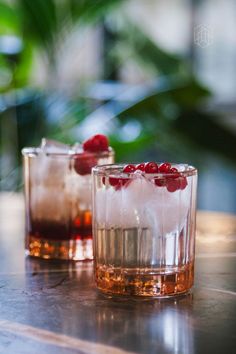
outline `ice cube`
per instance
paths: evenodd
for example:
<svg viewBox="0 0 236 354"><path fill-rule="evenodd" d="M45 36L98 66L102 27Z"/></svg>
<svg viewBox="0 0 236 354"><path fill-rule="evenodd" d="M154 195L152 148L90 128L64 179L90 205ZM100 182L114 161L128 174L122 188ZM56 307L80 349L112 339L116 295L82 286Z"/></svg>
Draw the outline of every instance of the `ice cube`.
<svg viewBox="0 0 236 354"><path fill-rule="evenodd" d="M77 142L77 143L74 144L71 148L72 152L77 153L75 154L82 153L84 152L82 144Z"/></svg>
<svg viewBox="0 0 236 354"><path fill-rule="evenodd" d="M143 228L147 227L147 224L144 213L144 208L145 202L151 200L152 196L156 189L154 184L146 179L141 175L140 175L132 181L126 188L121 188L122 198L122 218L125 225L128 225L128 227L139 227Z"/></svg>
<svg viewBox="0 0 236 354"><path fill-rule="evenodd" d="M103 188L99 189L96 194L96 219L99 224L106 224L107 227L113 227L118 226L120 222L119 217L119 211L121 207L120 193L112 188L107 189ZM111 205L116 205L116 208L111 208ZM117 204L112 204L115 203Z"/></svg>
<svg viewBox="0 0 236 354"><path fill-rule="evenodd" d="M156 188L151 198L144 203L144 207L145 221L149 226L154 228L155 232L159 235L165 235L174 231L180 232L182 229L186 220L187 214L190 207L190 196L191 192L189 184L184 190L178 190L172 193L168 192L166 188Z"/></svg>
<svg viewBox="0 0 236 354"><path fill-rule="evenodd" d="M147 182L142 179L138 178L134 180L126 187L116 190L112 187L108 189L103 188L97 191L96 198L96 218L98 223L105 223L107 227L122 227L126 228L133 227L145 227L142 214L143 202L143 196L146 192L146 197L151 195L155 186L151 182ZM144 191L144 186L147 188Z"/></svg>
<svg viewBox="0 0 236 354"><path fill-rule="evenodd" d="M31 181L32 185L36 185L41 184L41 185L50 186L57 185L58 191L63 187L64 179L69 170L70 157L69 153L70 147L64 144L51 140L43 138L39 151L38 155L31 162Z"/></svg>
<svg viewBox="0 0 236 354"><path fill-rule="evenodd" d="M155 192L156 188L154 184L150 181L146 179L143 175L136 175L136 178L127 186L128 187L123 189L126 201L126 202L132 206L142 205L146 200L150 200Z"/></svg>
<svg viewBox="0 0 236 354"><path fill-rule="evenodd" d="M72 169L69 174L66 175L65 182L65 191L73 204L75 205L79 204L80 205L80 209L86 209L90 208L91 204L91 174L82 176L78 174Z"/></svg>
<svg viewBox="0 0 236 354"><path fill-rule="evenodd" d="M41 152L45 153L46 154L65 154L69 153L70 149L70 146L59 142L54 140L50 140L45 138L42 138L41 144L40 146Z"/></svg>
<svg viewBox="0 0 236 354"><path fill-rule="evenodd" d="M133 181L129 185L118 190L111 188L107 189L103 188L97 191L96 198L96 217L98 223L105 223L107 227L119 227L128 228L135 227L148 228L152 229L155 235L165 235L175 231L180 232L184 225L190 205L190 197L191 191L189 185L183 190L179 190L173 193L167 191L165 187L161 188L157 187L150 181L141 176Z"/></svg>

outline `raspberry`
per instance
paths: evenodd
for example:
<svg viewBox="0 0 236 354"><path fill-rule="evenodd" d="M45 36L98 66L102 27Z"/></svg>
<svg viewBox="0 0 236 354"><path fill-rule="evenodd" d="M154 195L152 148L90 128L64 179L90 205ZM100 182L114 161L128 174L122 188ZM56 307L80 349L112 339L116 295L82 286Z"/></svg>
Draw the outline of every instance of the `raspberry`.
<svg viewBox="0 0 236 354"><path fill-rule="evenodd" d="M154 162L149 162L145 164L145 173L158 173L158 165Z"/></svg>
<svg viewBox="0 0 236 354"><path fill-rule="evenodd" d="M91 173L91 169L96 165L97 165L97 159L89 154L83 153L85 154L79 154L74 156L74 168L77 174L82 175L86 175Z"/></svg>
<svg viewBox="0 0 236 354"><path fill-rule="evenodd" d="M99 152L108 151L109 144L108 139L105 135L97 134L92 137L84 142L83 145L83 147L84 151L95 152Z"/></svg>
<svg viewBox="0 0 236 354"><path fill-rule="evenodd" d="M144 172L145 170L145 163L141 163L135 166L136 168L136 170L140 170Z"/></svg>
<svg viewBox="0 0 236 354"><path fill-rule="evenodd" d="M134 165L130 164L126 165L125 165L123 169L123 172L126 173L131 173L135 171L136 169L136 167Z"/></svg>

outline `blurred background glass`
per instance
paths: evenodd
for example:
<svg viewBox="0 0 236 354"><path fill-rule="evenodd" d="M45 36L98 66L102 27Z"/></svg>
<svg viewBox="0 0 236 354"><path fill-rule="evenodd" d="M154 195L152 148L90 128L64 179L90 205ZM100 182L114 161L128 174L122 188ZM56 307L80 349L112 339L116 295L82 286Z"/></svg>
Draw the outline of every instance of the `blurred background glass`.
<svg viewBox="0 0 236 354"><path fill-rule="evenodd" d="M58 140L69 144L83 140L97 132L107 134L116 152L117 161L142 161L146 160L188 162L197 166L199 170L199 208L224 211L236 213L236 126L235 121L236 99L236 2L231 0L50 0L0 0L0 187L2 191L18 191L22 190L21 167L21 150L23 146L39 145L42 137Z"/></svg>

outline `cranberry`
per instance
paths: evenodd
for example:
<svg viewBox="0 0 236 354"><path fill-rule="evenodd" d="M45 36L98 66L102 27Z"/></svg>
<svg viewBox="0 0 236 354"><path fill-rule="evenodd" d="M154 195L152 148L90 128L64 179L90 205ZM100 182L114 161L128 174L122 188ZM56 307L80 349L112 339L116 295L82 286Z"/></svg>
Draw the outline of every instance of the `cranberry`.
<svg viewBox="0 0 236 354"><path fill-rule="evenodd" d="M108 139L105 135L104 135L99 134L95 135L83 143L83 147L84 151L97 152L108 151L109 144Z"/></svg>
<svg viewBox="0 0 236 354"><path fill-rule="evenodd" d="M178 170L178 169L173 167L173 168L170 169L169 173L171 173L171 176L169 177L174 178L178 178L180 175L179 171Z"/></svg>
<svg viewBox="0 0 236 354"><path fill-rule="evenodd" d="M126 178L120 178L120 183L122 186L126 186L126 187L131 183L132 179Z"/></svg>
<svg viewBox="0 0 236 354"><path fill-rule="evenodd" d="M164 187L166 184L166 179L160 178L155 178L154 181L155 181L155 185L160 187Z"/></svg>
<svg viewBox="0 0 236 354"><path fill-rule="evenodd" d="M116 191L117 190L120 190L122 186L123 186L127 187L131 182L132 180L128 178L115 177L115 176L113 177L109 177L109 181L110 185L114 187Z"/></svg>
<svg viewBox="0 0 236 354"><path fill-rule="evenodd" d="M117 177L109 177L109 181L110 185L115 187L116 186L120 183L120 179Z"/></svg>
<svg viewBox="0 0 236 354"><path fill-rule="evenodd" d="M96 165L97 165L97 160L95 157L85 153L83 154L81 154L75 155L74 160L74 168L77 174L82 175L86 175L91 173L91 169Z"/></svg>
<svg viewBox="0 0 236 354"><path fill-rule="evenodd" d="M171 165L170 163L166 162L167 163L162 163L159 167L159 172L164 173L170 173Z"/></svg>
<svg viewBox="0 0 236 354"><path fill-rule="evenodd" d="M178 169L174 167L173 167L170 169L170 173L174 173L178 172Z"/></svg>
<svg viewBox="0 0 236 354"><path fill-rule="evenodd" d="M126 165L125 165L123 169L123 172L126 173L131 173L135 171L136 169L136 167L134 165L130 164Z"/></svg>
<svg viewBox="0 0 236 354"><path fill-rule="evenodd" d="M149 162L145 164L145 173L149 173L147 174L154 173L158 173L158 165L154 162Z"/></svg>
<svg viewBox="0 0 236 354"><path fill-rule="evenodd" d="M180 184L179 188L182 190L185 189L188 184L187 179L186 177L181 177L179 178Z"/></svg>
<svg viewBox="0 0 236 354"><path fill-rule="evenodd" d="M145 163L141 163L137 165L136 166L136 170L139 170L144 172L145 170Z"/></svg>
<svg viewBox="0 0 236 354"><path fill-rule="evenodd" d="M131 183L131 179L125 178L118 178L118 183L115 187L115 190L119 190L123 187L125 187L125 188Z"/></svg>
<svg viewBox="0 0 236 354"><path fill-rule="evenodd" d="M180 186L179 179L174 179L170 178L170 180L168 177L167 184L167 190L170 192L174 192L178 190Z"/></svg>

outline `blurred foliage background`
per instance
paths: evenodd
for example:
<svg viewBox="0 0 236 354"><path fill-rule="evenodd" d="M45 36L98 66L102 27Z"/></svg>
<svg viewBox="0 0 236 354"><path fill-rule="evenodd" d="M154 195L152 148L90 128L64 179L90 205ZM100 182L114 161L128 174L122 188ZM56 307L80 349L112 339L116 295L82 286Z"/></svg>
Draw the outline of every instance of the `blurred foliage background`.
<svg viewBox="0 0 236 354"><path fill-rule="evenodd" d="M231 192L235 183L236 150L235 105L233 70L233 52L227 51L232 45L232 38L227 34L235 30L231 13L234 4L231 0L215 2L211 0L203 1L179 0L107 0L0 0L0 114L1 190L20 190L22 185L21 176L21 149L25 146L39 145L42 137L53 139L70 144L83 140L97 132L107 134L116 152L116 161L169 160L179 162L189 162L196 165L200 171L199 206L204 208L236 212L236 194ZM218 19L224 8L227 13L229 29L219 29ZM209 29L199 46L200 32L196 32L199 25ZM227 62L217 60L219 56L228 58Z"/></svg>

